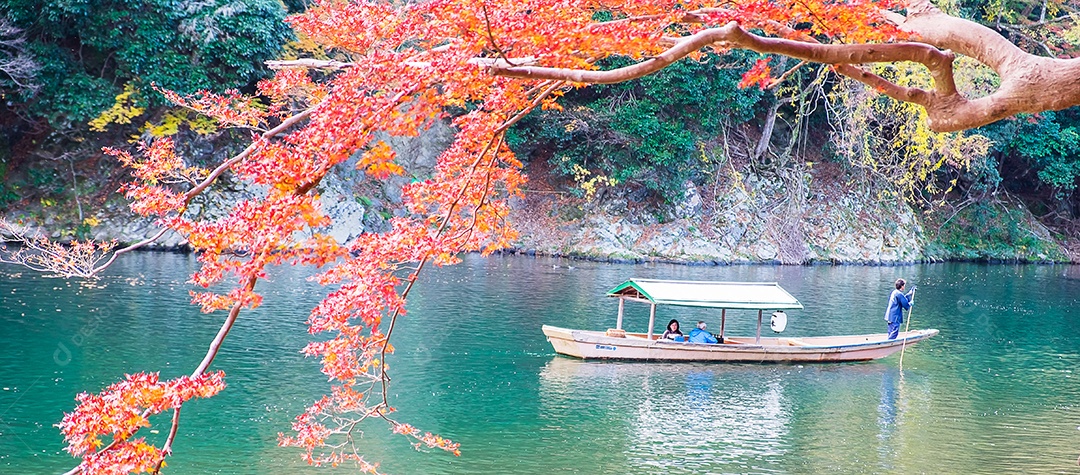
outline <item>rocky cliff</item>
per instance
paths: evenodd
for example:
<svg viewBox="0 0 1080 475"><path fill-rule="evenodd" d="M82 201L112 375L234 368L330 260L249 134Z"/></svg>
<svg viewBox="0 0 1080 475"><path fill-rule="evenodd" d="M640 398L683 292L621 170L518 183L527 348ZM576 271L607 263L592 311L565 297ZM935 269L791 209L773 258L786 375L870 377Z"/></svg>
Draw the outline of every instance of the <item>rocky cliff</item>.
<svg viewBox="0 0 1080 475"><path fill-rule="evenodd" d="M517 252L573 256L593 259L634 261L655 260L719 264L742 263L812 264L893 264L961 259L1057 262L1069 260L1067 255L1048 230L1021 208L1012 210L1025 216L1023 234L1035 237L1036 246L1021 246L967 255L943 248L939 240L942 228L926 229L924 216L903 201L845 185L828 163L813 169L800 170L794 179L769 178L740 174L719 179L713 184L701 187L687 181L682 201L667 206L667 212L657 212L625 190L610 190L592 201L550 189L539 189L517 202L512 219L522 232Z"/></svg>
<svg viewBox="0 0 1080 475"><path fill-rule="evenodd" d="M1070 260L1062 245L1017 202L1008 210L1009 222L1004 224L980 217L980 227L1017 228L1005 237L972 236L959 212L947 219L918 212L900 199L867 189L867 184L852 184L835 163L822 162L809 166L803 165L782 174L757 174L745 167L730 166L701 185L686 181L681 199L673 203L657 203L646 190L622 185L607 188L588 198L574 192L572 180L551 174L542 163L535 163L527 169L531 180L524 198L513 200L512 224L522 232L514 251L607 260L632 261L658 260L717 264L748 263L812 264L821 263L889 264L958 259L1058 262ZM344 243L361 233L387 230L389 218L401 212L400 188L407 182L431 176L437 155L453 138L452 128L441 123L419 138L387 138L409 175L384 182L371 181L350 162L342 165L320 185L321 199L334 224L327 232ZM158 231L152 220L133 216L115 195L90 212L92 226L83 225L82 236L132 243L148 238ZM5 216L29 224L32 230L62 239L77 235L71 231L79 225L65 205L48 209L24 209ZM261 190L232 181L226 176L207 197L194 202L188 212L212 218L221 216L235 201L259 196ZM170 233L148 248L185 250L184 237ZM941 242L946 234L954 242Z"/></svg>

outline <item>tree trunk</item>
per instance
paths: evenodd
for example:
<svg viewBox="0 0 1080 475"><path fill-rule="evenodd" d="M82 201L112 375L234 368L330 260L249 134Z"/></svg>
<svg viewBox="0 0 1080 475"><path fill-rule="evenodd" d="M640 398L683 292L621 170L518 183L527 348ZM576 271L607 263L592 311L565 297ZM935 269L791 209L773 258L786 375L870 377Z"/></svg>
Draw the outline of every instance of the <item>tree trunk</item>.
<svg viewBox="0 0 1080 475"><path fill-rule="evenodd" d="M753 152L752 160L757 161L765 154L769 146L774 129L779 108L783 103L773 95L773 100L766 115L765 123L763 127L761 136Z"/></svg>

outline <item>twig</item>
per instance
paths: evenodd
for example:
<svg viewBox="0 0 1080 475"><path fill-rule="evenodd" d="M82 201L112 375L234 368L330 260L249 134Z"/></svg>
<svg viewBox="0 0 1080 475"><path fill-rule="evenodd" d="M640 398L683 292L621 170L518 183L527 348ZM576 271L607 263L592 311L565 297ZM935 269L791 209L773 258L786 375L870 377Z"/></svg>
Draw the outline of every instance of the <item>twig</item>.
<svg viewBox="0 0 1080 475"><path fill-rule="evenodd" d="M154 469L152 473L156 475L160 473L160 470L164 464L165 458L166 457L171 454L171 447L176 435L178 429L181 406L174 409L170 431L165 444L163 445L162 452L163 456Z"/></svg>
<svg viewBox="0 0 1080 475"><path fill-rule="evenodd" d="M514 64L510 60L506 55L502 48L497 43L493 35L488 11L486 5L486 1L481 1L481 7L484 17L486 33L492 46L498 54L498 56L510 64Z"/></svg>

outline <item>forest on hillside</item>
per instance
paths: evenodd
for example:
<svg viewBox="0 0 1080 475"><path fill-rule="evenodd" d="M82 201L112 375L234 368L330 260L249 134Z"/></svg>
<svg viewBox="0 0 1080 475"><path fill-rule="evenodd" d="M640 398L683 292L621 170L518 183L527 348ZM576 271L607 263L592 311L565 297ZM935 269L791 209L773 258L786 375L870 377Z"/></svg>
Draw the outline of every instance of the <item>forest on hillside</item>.
<svg viewBox="0 0 1080 475"><path fill-rule="evenodd" d="M875 196L906 200L918 209L938 212L935 219L958 217L972 233L1009 221L997 203L1024 207L1061 236L1074 236L1080 213L1080 111L1073 109L1018 116L966 132L938 133L929 130L921 107L894 101L836 74L827 66L807 64L777 56L769 59L773 71L784 71L779 82L740 84L742 76L762 55L739 52L683 61L639 81L569 90L561 101L562 109L536 111L512 130L507 140L525 162L541 163L573 193L588 197L604 187L636 191L658 208L677 202L686 183L707 184L720 170L733 169L784 180L800 180L804 171L827 162L842 171L842 184L865 189ZM265 60L302 57L338 59L340 52L322 50L306 38L295 36L283 19L307 6L304 0L125 1L75 2L12 0L0 9L0 197L0 210L21 209L65 216L58 224L78 236L94 224L82 207L104 205L124 178L117 163L101 154L101 146L136 146L136 142L171 136L189 163L208 164L244 139L193 112L169 105L161 90L191 93L201 90L254 92L256 82L270 75ZM1058 57L1073 57L1080 32L1073 20L1077 9L1069 2L1023 0L994 2L968 1L940 2L946 11L988 25L1031 53ZM961 57L955 62L961 90L975 98L997 87L995 73ZM919 85L921 64L877 65L873 72L902 84Z"/></svg>

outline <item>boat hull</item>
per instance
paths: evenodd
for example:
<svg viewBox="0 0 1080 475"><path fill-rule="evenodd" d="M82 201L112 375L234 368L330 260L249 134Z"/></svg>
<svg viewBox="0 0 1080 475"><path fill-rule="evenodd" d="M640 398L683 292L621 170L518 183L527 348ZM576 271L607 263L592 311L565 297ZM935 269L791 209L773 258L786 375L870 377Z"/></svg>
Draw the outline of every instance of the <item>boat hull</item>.
<svg viewBox="0 0 1080 475"><path fill-rule="evenodd" d="M689 343L647 338L644 334L627 333L625 337L608 336L605 332L569 329L545 325L542 330L557 353L584 359L611 359L665 361L786 362L830 362L863 361L883 358L901 350L904 345L908 346L938 334L938 330L933 329L904 332L895 340L888 340L886 334L850 335L844 336L792 338L762 338L758 345L753 337L729 337L721 344Z"/></svg>

